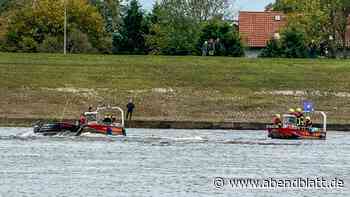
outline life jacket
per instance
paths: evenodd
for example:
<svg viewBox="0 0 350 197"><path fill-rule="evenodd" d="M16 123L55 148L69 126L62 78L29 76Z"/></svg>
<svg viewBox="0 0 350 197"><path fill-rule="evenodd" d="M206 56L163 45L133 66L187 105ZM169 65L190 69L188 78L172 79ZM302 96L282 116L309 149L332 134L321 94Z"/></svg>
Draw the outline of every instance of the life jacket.
<svg viewBox="0 0 350 197"><path fill-rule="evenodd" d="M297 125L300 126L304 126L305 124L304 120L305 118L303 113L299 112L296 114L297 120Z"/></svg>

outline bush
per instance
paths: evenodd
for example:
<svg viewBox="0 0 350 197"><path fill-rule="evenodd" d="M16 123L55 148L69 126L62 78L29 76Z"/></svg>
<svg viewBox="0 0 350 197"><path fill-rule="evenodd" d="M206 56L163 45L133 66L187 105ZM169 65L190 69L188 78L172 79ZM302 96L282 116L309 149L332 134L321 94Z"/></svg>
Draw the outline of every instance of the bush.
<svg viewBox="0 0 350 197"><path fill-rule="evenodd" d="M283 54L283 49L282 49L280 41L275 39L273 39L269 41L265 49L264 48L259 56L260 57L268 57L272 58L277 57L281 57Z"/></svg>
<svg viewBox="0 0 350 197"><path fill-rule="evenodd" d="M88 35L84 33L77 29L73 28L69 34L67 44L68 51L71 53L95 53L98 51L94 48L93 48L91 43L90 43Z"/></svg>
<svg viewBox="0 0 350 197"><path fill-rule="evenodd" d="M202 51L204 43L209 41L209 45L215 45L210 47L215 51L213 55L220 56L230 56L239 57L244 56L244 48L241 39L237 30L228 23L224 21L215 19L206 23L202 29L201 34L199 40L197 44L197 52L199 55Z"/></svg>
<svg viewBox="0 0 350 197"><path fill-rule="evenodd" d="M308 57L308 49L307 44L306 37L304 32L293 27L292 27L285 29L282 33L282 41L283 57L290 58L304 58Z"/></svg>
<svg viewBox="0 0 350 197"><path fill-rule="evenodd" d="M20 42L21 51L24 52L37 52L37 42L33 39L35 38L29 37L23 37L22 40L22 42Z"/></svg>
<svg viewBox="0 0 350 197"><path fill-rule="evenodd" d="M39 50L41 52L51 53L55 53L62 52L63 51L64 43L63 39L59 39L58 37L52 37L48 36L50 37L46 37L42 44L40 45Z"/></svg>
<svg viewBox="0 0 350 197"><path fill-rule="evenodd" d="M273 57L295 58L305 58L309 57L309 51L306 43L307 43L304 32L293 27L289 27L282 32L282 38L281 40L277 40L273 39L268 42L267 46L262 52L259 56L260 57L270 57L275 58Z"/></svg>

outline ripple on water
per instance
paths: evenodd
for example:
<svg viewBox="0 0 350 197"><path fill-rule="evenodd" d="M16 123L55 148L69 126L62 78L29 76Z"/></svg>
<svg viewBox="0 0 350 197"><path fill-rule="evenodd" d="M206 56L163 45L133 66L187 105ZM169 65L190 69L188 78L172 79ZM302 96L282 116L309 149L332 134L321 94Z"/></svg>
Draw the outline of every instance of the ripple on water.
<svg viewBox="0 0 350 197"><path fill-rule="evenodd" d="M131 196L225 196L345 196L350 196L349 189L326 191L322 190L281 192L277 190L263 191L248 191L243 190L235 191L229 188L222 190L215 189L212 184L214 177L241 177L258 178L281 177L285 178L312 177L333 177L344 178L350 185L350 134L338 132L329 133L327 141L297 141L271 140L266 137L266 132L256 131L234 131L188 130L165 130L127 129L128 136L116 137L87 134L81 137L65 136L44 137L33 134L29 128L0 128L0 196Z"/></svg>

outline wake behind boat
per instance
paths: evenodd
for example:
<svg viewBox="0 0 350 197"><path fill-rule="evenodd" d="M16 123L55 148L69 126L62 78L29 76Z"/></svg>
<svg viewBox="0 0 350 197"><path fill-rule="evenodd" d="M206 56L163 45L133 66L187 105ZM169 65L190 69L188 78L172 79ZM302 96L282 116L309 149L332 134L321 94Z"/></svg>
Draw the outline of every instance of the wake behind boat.
<svg viewBox="0 0 350 197"><path fill-rule="evenodd" d="M78 136L84 133L92 133L110 135L121 135L126 136L124 115L124 111L119 107L98 107L96 111L91 111L83 113L80 119L78 124L76 124L65 122L59 122L47 123L39 122L34 125L34 133L39 134L46 136L52 136L62 134L74 135Z"/></svg>

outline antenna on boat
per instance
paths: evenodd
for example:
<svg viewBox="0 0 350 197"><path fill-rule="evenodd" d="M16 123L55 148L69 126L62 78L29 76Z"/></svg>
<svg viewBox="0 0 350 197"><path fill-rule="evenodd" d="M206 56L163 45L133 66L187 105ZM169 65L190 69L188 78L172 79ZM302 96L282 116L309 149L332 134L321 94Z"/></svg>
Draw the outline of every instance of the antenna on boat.
<svg viewBox="0 0 350 197"><path fill-rule="evenodd" d="M64 118L67 106L68 106L69 102L68 96L66 99L66 102L63 109L61 119L60 118L61 122L62 122Z"/></svg>

